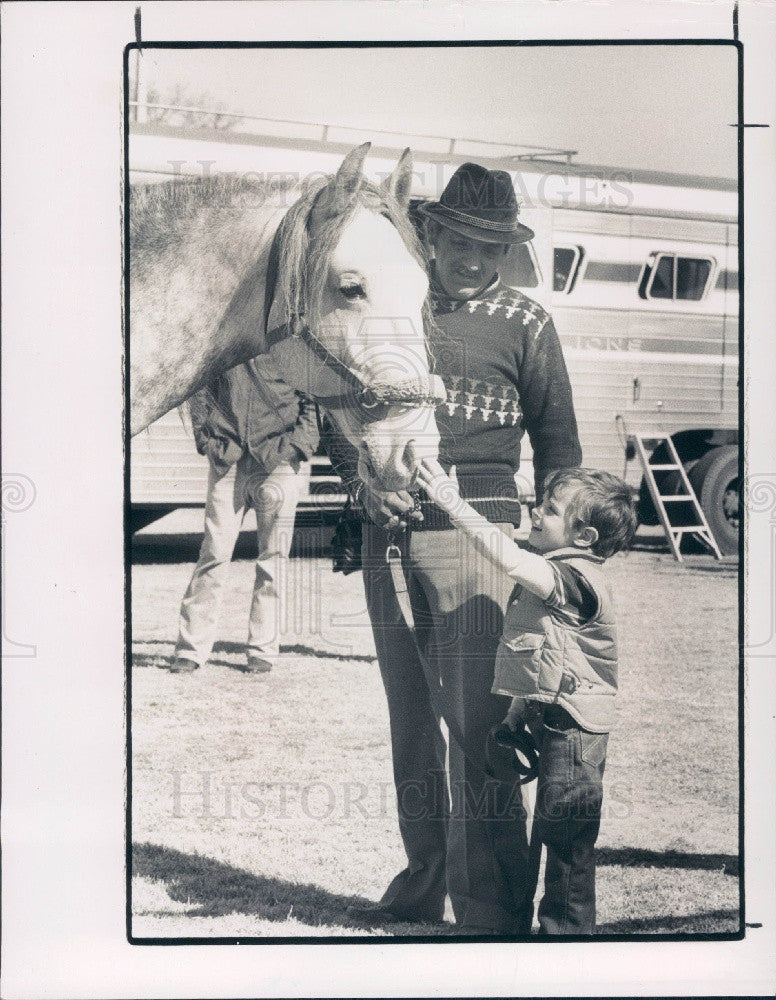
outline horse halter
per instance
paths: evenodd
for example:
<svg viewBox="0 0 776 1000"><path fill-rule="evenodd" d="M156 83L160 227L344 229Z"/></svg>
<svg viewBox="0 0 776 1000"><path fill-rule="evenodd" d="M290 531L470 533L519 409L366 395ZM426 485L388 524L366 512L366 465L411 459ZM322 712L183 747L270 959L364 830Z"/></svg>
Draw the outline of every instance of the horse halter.
<svg viewBox="0 0 776 1000"><path fill-rule="evenodd" d="M427 372L398 381L366 383L358 373L329 351L310 329L301 315L297 317L292 329L287 323L269 331L268 327L279 267L280 228L273 239L268 260L264 308L264 327L267 349L286 341L303 345L326 369L333 391L307 392L320 406L337 408L347 404L359 406L365 420L382 419L384 406L404 404L415 407L433 407L446 401L447 396L445 387L439 375Z"/></svg>
<svg viewBox="0 0 776 1000"><path fill-rule="evenodd" d="M426 406L433 407L446 401L446 390L440 376L432 373L421 373L416 376L396 381L375 381L368 383L355 371L334 355L313 333L308 326L300 321L293 333L284 325L267 332L266 339L268 348L287 340L301 342L327 370L325 375L321 374L319 381L331 383L327 387L322 385L320 391L308 393L323 407L337 407L353 403L365 412L364 419L381 419L383 406L404 404L419 407Z"/></svg>

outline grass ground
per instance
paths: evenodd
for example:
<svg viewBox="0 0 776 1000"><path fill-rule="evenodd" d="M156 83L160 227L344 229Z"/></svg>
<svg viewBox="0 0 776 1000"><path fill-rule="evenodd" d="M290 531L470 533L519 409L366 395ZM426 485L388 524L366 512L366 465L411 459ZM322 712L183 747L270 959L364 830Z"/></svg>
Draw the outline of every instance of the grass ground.
<svg viewBox="0 0 776 1000"><path fill-rule="evenodd" d="M249 559L235 560L212 663L190 677L169 674L179 605L196 553L190 547L167 552L163 563L146 557L132 569L132 751L133 933L139 937L288 937L441 934L445 927L403 924L369 932L350 923L345 911L348 902L377 898L404 862L393 797L387 715L359 576L333 576L326 559L292 559L290 617L283 630L282 660L270 675L247 675L239 671L254 567ZM729 933L738 930L737 567L701 555L680 566L661 551L642 550L610 561L621 636L620 723L610 739L598 860L598 918L601 933Z"/></svg>

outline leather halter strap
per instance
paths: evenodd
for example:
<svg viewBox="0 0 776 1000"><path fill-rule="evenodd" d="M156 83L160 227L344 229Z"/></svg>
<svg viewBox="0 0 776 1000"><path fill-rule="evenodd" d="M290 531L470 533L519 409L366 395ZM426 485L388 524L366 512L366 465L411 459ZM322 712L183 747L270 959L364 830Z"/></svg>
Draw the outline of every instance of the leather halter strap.
<svg viewBox="0 0 776 1000"><path fill-rule="evenodd" d="M345 391L330 395L315 395L316 400L324 406L340 404L345 400L354 401L368 411L381 405L404 404L435 406L446 401L446 392L443 381L438 375L427 373L399 381L367 383L352 369L325 347L306 325L300 321L293 333L284 325L267 332L266 341L268 347L293 336L299 338L320 361L341 380L346 387Z"/></svg>
<svg viewBox="0 0 776 1000"><path fill-rule="evenodd" d="M298 337L326 367L336 374L347 388L345 392L327 396L315 396L316 401L325 406L333 406L354 400L367 411L383 405L404 404L416 406L435 406L446 401L447 396L443 381L438 375L427 373L399 381L366 383L359 374L334 355L313 333L300 317L292 330L286 323L269 331L268 326L279 270L280 226L272 240L268 261L264 303L263 326L267 348L289 337Z"/></svg>

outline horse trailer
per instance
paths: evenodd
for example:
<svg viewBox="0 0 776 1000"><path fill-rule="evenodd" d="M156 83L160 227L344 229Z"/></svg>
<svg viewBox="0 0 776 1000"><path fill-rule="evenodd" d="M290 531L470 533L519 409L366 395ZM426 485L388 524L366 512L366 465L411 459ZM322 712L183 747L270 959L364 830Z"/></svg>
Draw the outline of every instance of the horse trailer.
<svg viewBox="0 0 776 1000"><path fill-rule="evenodd" d="M513 248L504 276L508 283L543 304L554 318L570 373L585 465L621 474L639 493L639 513L645 524L658 521L630 436L638 434L654 441L649 462L666 465L666 436L671 436L722 552L737 552L739 523L738 195L734 180L620 170L575 164L555 153L507 155L451 145L445 156L416 151L414 205L438 195L454 170L467 159L480 159L490 167L509 170L522 205L521 216L537 233L533 242ZM133 529L174 507L204 504L208 462L196 453L185 415L173 410L132 440L130 497ZM216 163L217 169L231 169L228 132L182 137L179 132L156 125L134 126L130 131L130 180L166 179L171 162L179 175L182 164ZM255 161L262 162L265 150L303 173L314 162L322 170L350 147L326 139L306 141L304 153L314 159L292 163L299 150L278 150L279 141L256 138L252 147ZM309 493L300 506L301 517L334 512L342 502L341 490L323 455L313 458ZM517 478L522 497L529 503L534 498L530 449L526 438L525 459ZM241 135L233 163L245 166L246 138ZM396 150L376 147L372 153L395 158ZM670 492L670 472L663 472L663 492ZM217 143L221 159L206 155Z"/></svg>

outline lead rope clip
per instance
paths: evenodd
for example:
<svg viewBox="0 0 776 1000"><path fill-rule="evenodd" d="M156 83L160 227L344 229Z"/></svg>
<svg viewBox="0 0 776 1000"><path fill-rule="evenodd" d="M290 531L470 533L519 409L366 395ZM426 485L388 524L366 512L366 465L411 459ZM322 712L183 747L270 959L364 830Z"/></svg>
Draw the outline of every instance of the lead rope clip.
<svg viewBox="0 0 776 1000"><path fill-rule="evenodd" d="M393 559L398 559L401 564L402 555L399 546L390 540L386 548L385 559L386 563L390 564Z"/></svg>

